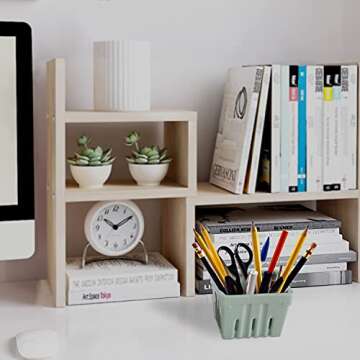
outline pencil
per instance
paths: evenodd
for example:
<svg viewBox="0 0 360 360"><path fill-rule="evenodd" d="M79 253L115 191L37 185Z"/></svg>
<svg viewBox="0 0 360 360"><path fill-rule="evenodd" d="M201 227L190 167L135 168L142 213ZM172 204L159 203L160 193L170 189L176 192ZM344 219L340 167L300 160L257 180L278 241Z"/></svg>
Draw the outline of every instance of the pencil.
<svg viewBox="0 0 360 360"><path fill-rule="evenodd" d="M196 240L202 249L204 251L207 258L210 262L213 268L217 273L224 284L225 284L225 278L228 274L229 275L219 257L217 253L210 250L207 245L205 241L199 233L194 229L194 232Z"/></svg>
<svg viewBox="0 0 360 360"><path fill-rule="evenodd" d="M260 253L260 249L258 232L256 227L253 222L251 231L252 237L252 247L254 258L254 265L255 269L258 273L257 280L257 290L259 290L261 285L262 279L262 266Z"/></svg>
<svg viewBox="0 0 360 360"><path fill-rule="evenodd" d="M204 251L201 248L198 243L194 242L192 245L198 258L200 259L203 264L218 288L220 290L225 293L226 293L225 289L218 276L213 269L205 257Z"/></svg>
<svg viewBox="0 0 360 360"><path fill-rule="evenodd" d="M308 226L306 228L299 237L298 240L293 249L282 273L281 276L283 279L282 285L279 288L277 292L281 292L284 282L286 282L288 276L292 268L305 241L307 237L308 230Z"/></svg>
<svg viewBox="0 0 360 360"><path fill-rule="evenodd" d="M315 249L317 245L316 243L312 243L305 253L300 259L291 272L284 283L281 292L285 292L296 276L307 261L309 257L311 257L313 250Z"/></svg>

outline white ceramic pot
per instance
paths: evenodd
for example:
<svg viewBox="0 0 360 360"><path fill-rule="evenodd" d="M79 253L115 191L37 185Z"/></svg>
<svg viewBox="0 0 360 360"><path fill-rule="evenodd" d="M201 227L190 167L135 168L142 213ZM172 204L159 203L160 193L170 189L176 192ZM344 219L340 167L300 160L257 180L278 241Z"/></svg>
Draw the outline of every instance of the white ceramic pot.
<svg viewBox="0 0 360 360"><path fill-rule="evenodd" d="M168 162L165 164L129 164L129 170L132 176L138 185L147 186L158 186L165 177L167 173L169 166Z"/></svg>
<svg viewBox="0 0 360 360"><path fill-rule="evenodd" d="M111 173L112 168L112 164L108 165L100 166L80 166L70 165L71 174L74 179L78 184L80 188L89 188L87 189L95 188L99 188L103 186L103 185L108 179Z"/></svg>

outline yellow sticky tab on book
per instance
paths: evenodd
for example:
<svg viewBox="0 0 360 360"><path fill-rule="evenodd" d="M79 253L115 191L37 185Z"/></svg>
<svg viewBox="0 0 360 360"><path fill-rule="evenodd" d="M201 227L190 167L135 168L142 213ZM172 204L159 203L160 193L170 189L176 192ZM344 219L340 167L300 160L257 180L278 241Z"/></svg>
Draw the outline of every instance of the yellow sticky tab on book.
<svg viewBox="0 0 360 360"><path fill-rule="evenodd" d="M324 100L327 101L332 101L333 97L333 88L331 87L325 87L323 88Z"/></svg>

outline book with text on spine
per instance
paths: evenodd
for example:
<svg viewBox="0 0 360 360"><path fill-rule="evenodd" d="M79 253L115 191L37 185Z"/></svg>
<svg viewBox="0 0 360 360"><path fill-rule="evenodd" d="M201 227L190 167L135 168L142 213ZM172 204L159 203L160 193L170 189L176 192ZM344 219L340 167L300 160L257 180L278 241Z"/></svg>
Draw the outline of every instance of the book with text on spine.
<svg viewBox="0 0 360 360"><path fill-rule="evenodd" d="M212 164L210 174L210 182L213 184L235 193L243 193L245 182L245 178L248 165L251 144L257 112L259 98L264 70L264 66L243 66L229 69L226 82L222 107Z"/></svg>
<svg viewBox="0 0 360 360"><path fill-rule="evenodd" d="M255 129L253 133L253 140L251 144L251 148L249 156L249 161L244 190L245 193L255 193L258 179L258 175L260 155L261 147L263 139L264 126L265 122L266 112L268 108L268 99L269 89L271 74L271 66L265 66L264 71L257 114L255 126Z"/></svg>
<svg viewBox="0 0 360 360"><path fill-rule="evenodd" d="M149 261L146 265L140 262L125 260L107 260L89 263L85 268L80 268L80 258L70 259L66 266L66 273L68 285L68 291L75 291L93 289L102 289L129 286L157 285L167 283L177 283L178 279L178 270L159 253L149 253Z"/></svg>
<svg viewBox="0 0 360 360"><path fill-rule="evenodd" d="M298 179L297 183L299 192L305 192L307 188L306 158L306 146L307 148L306 139L307 141L306 132L306 126L307 120L306 116L307 88L307 65L302 65L298 67L298 86L299 90L298 105L298 175Z"/></svg>
<svg viewBox="0 0 360 360"><path fill-rule="evenodd" d="M357 109L357 101L358 67L357 65L341 65L341 91L340 134L340 149L342 161L342 178L341 176L343 190L356 189L357 171L357 124L358 120Z"/></svg>
<svg viewBox="0 0 360 360"><path fill-rule="evenodd" d="M306 162L307 172L306 176L307 180L307 192L319 192L323 191L323 168L322 164L323 160L323 97L324 75L324 66L320 65L309 65L307 68L307 97L306 101L307 109L306 135L307 157Z"/></svg>

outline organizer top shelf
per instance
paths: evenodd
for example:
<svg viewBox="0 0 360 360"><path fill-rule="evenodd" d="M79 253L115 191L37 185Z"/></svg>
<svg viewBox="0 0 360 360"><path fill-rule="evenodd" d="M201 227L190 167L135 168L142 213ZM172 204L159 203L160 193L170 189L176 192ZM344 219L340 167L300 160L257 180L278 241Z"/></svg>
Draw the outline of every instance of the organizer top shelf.
<svg viewBox="0 0 360 360"><path fill-rule="evenodd" d="M196 112L179 110L180 111L168 110L156 110L152 111L142 111L120 112L85 111L65 111L65 123L115 123L138 122L183 122L196 121Z"/></svg>
<svg viewBox="0 0 360 360"><path fill-rule="evenodd" d="M69 203L74 202L106 201L113 200L142 199L180 198L188 196L190 192L188 188L171 181L164 181L158 186L154 186L150 187L146 186L140 186L131 181L115 182L106 184L102 187L97 189L80 189L74 181L67 181L65 192L65 201Z"/></svg>
<svg viewBox="0 0 360 360"><path fill-rule="evenodd" d="M202 182L204 183L198 183L198 190L196 195L191 198L192 202L196 205L215 205L238 204L267 203L286 202L290 202L294 201L299 202L305 201L324 200L349 199L358 199L360 195L360 190L354 190L338 191L311 193L307 192L289 193L274 193L258 192L254 194L242 194L238 195L234 194L208 183Z"/></svg>

